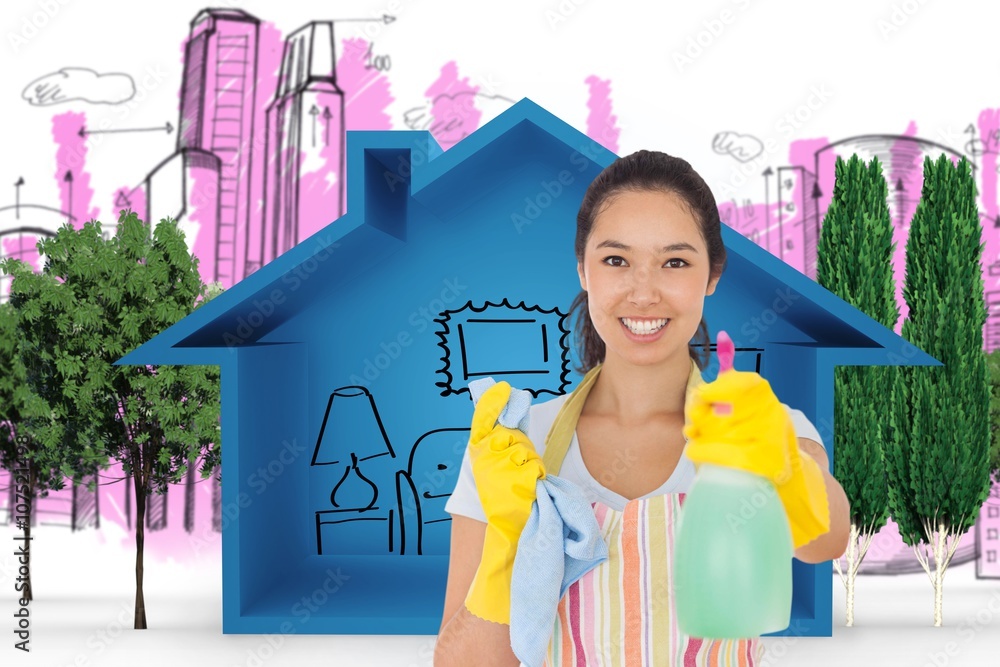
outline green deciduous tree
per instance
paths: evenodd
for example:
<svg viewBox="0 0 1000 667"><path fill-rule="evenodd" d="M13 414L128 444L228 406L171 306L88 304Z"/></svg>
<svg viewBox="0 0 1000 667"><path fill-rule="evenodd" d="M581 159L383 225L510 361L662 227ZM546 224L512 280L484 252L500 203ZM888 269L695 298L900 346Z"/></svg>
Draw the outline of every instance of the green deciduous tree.
<svg viewBox="0 0 1000 667"><path fill-rule="evenodd" d="M79 478L96 471L102 461L99 455L67 433L44 400L30 389L27 370L22 359L24 338L20 332L18 311L11 302L0 304L0 385L0 467L11 472L11 484L15 487L14 508L27 507L23 521L18 520L18 527L24 531L23 543L28 552L25 563L28 573L25 582L18 582L22 599L33 600L31 554L39 548L34 546L31 531L36 500L64 487L66 478Z"/></svg>
<svg viewBox="0 0 1000 667"><path fill-rule="evenodd" d="M890 509L904 542L912 548L935 588L934 626L942 625L943 578L961 537L973 525L990 490L989 383L983 347L983 327L987 317L982 276L982 231L976 203L976 189L969 163L964 157L956 166L943 154L935 163L926 157L921 197L911 223L906 256L906 276L903 293L910 313L902 326L902 337L942 362L943 366L900 366L891 369L895 380L892 384L891 440L885 451L889 484Z"/></svg>
<svg viewBox="0 0 1000 667"><path fill-rule="evenodd" d="M87 222L79 231L65 224L54 237L38 243L46 263L40 275L16 260L5 260L5 270L15 276L10 299L19 311L29 385L50 405L63 436L101 453L103 460L117 459L132 479L136 510L136 590L134 628L147 628L142 579L146 497L183 478L191 460L201 460L201 475L207 478L220 462L218 366L113 366L115 361L190 313L207 299L206 289L176 221L164 219L154 230L130 211L123 211L112 239L103 239L100 221Z"/></svg>
<svg viewBox="0 0 1000 667"><path fill-rule="evenodd" d="M874 157L868 166L855 154L846 162L839 156L836 161L834 189L817 244L817 282L891 330L900 314L895 299L895 283L891 261L894 250L886 184L879 161ZM839 559L834 562L847 591L846 626L853 626L856 575L874 536L886 523L888 516L888 494L883 456L885 414L891 409L887 402L872 399L884 395L890 379L885 366L846 366L835 369L835 431L833 439L834 476L844 489L851 507L851 534L846 552L847 572L842 572Z"/></svg>

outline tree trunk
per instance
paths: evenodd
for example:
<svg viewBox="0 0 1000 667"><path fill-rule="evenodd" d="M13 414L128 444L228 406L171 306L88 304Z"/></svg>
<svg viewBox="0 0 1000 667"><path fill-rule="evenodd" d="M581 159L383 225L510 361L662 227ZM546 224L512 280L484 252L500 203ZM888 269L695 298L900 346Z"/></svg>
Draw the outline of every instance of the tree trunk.
<svg viewBox="0 0 1000 667"><path fill-rule="evenodd" d="M846 590L847 594L846 607L846 627L852 627L854 619L855 577L857 570L857 564L856 531L852 524L851 533L851 538L847 547L847 567Z"/></svg>
<svg viewBox="0 0 1000 667"><path fill-rule="evenodd" d="M144 521L146 505L146 500L142 473L135 474L137 469L133 466L133 486L135 491L136 505L136 564L135 568L136 582L136 591L134 617L134 629L147 629L143 589L143 556L144 534Z"/></svg>
<svg viewBox="0 0 1000 667"><path fill-rule="evenodd" d="M943 582L944 570L943 566L944 558L944 541L945 537L944 528L944 524L938 526L938 532L934 547L935 563L935 568L934 587L935 591L934 614L934 627L941 627L943 622L942 615Z"/></svg>
<svg viewBox="0 0 1000 667"><path fill-rule="evenodd" d="M37 482L37 477L35 471L35 464L29 463L28 467L29 471L28 478L27 501L28 511L25 524L24 545L26 553L26 567L27 573L25 586L22 590L22 599L29 601L33 601L33 595L31 583L31 528L32 520L35 515L35 489Z"/></svg>

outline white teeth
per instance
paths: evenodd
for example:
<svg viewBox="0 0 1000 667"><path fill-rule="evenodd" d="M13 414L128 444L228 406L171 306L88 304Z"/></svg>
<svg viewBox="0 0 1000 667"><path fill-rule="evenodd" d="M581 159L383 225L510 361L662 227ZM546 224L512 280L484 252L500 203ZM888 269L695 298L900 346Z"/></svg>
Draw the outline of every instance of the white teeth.
<svg viewBox="0 0 1000 667"><path fill-rule="evenodd" d="M665 319L646 321L635 321L628 318L619 318L634 334L650 334L662 328L669 320Z"/></svg>

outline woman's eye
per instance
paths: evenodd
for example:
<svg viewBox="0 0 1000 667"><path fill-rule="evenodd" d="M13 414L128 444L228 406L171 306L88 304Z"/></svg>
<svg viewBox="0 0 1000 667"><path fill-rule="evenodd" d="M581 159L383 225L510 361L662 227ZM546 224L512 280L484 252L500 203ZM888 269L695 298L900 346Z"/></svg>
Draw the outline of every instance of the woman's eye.
<svg viewBox="0 0 1000 667"><path fill-rule="evenodd" d="M687 262L685 260L677 258L675 258L667 261L668 266L670 264L674 262L679 262L683 265L687 266ZM684 268L681 266L674 266L676 267L671 267L674 268Z"/></svg>
<svg viewBox="0 0 1000 667"><path fill-rule="evenodd" d="M619 256L609 256L604 259L603 262L611 266L622 266L625 264L625 260ZM621 263L616 263L616 261L619 262Z"/></svg>

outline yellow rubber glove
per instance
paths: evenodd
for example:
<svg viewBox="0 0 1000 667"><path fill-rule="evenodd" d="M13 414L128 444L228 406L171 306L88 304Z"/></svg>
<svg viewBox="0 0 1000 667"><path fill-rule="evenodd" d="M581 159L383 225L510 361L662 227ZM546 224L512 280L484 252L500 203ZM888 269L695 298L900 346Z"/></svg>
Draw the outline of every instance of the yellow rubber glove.
<svg viewBox="0 0 1000 667"><path fill-rule="evenodd" d="M496 421L510 397L511 388L508 382L499 382L484 392L475 407L470 434L469 455L478 493L487 521L487 526L481 561L465 601L465 606L479 618L509 625L511 575L519 537L529 517L536 494L537 480L545 477L543 463L530 439L521 431L500 425Z"/></svg>
<svg viewBox="0 0 1000 667"><path fill-rule="evenodd" d="M793 422L790 416L773 392L768 382L757 373L729 370L724 372L713 382L700 385L693 390L685 406L685 435L689 440L686 451L688 458L697 465L709 463L741 469L765 477L775 485L788 517L795 550L828 531L830 524L828 501L823 474L818 463L799 448ZM716 411L713 404L729 404L730 408Z"/></svg>

